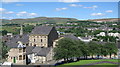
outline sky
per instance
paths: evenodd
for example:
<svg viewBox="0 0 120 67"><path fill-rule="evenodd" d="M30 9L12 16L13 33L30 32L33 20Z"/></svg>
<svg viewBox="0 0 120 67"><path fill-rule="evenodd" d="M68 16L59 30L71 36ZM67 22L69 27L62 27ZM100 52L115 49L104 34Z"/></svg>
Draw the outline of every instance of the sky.
<svg viewBox="0 0 120 67"><path fill-rule="evenodd" d="M0 0L0 1L5 2L119 2L119 0Z"/></svg>
<svg viewBox="0 0 120 67"><path fill-rule="evenodd" d="M71 1L73 2L46 2L16 2L18 1L14 2L6 2L2 3L2 8L1 6L0 11L2 14L1 18L6 19L11 19L22 18L26 18L43 17L57 17L70 18L74 18L82 20L89 19L93 19L110 18L117 18L118 16L118 4L117 0L114 2L77 2L79 0L75 0L77 1L75 2L72 1L76 1L74 0ZM112 1L114 0L110 0Z"/></svg>

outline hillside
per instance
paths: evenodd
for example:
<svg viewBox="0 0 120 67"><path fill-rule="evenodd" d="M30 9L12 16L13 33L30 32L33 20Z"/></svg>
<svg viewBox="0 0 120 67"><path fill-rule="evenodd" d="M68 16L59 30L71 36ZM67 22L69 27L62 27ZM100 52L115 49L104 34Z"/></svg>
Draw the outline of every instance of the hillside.
<svg viewBox="0 0 120 67"><path fill-rule="evenodd" d="M74 18L67 18L53 17L38 17L36 18L21 19L11 19L13 20L2 19L2 23L4 24L9 23L16 23L20 24L27 23L55 23L60 24L68 22L66 21L81 21L79 20ZM87 21L100 22L118 22L118 18L107 18L105 19L94 19L84 20L80 20L82 21Z"/></svg>
<svg viewBox="0 0 120 67"><path fill-rule="evenodd" d="M3 25L5 23L47 23L45 22L50 23L66 23L68 21L77 21L77 19L71 18L62 18L52 17L54 18L50 17L52 18L48 17L36 17L38 18L34 18L22 19L15 19L9 20L3 19L2 21Z"/></svg>
<svg viewBox="0 0 120 67"><path fill-rule="evenodd" d="M106 18L104 19L89 19L88 21L101 22L118 22L118 19L120 22L120 19L116 18Z"/></svg>

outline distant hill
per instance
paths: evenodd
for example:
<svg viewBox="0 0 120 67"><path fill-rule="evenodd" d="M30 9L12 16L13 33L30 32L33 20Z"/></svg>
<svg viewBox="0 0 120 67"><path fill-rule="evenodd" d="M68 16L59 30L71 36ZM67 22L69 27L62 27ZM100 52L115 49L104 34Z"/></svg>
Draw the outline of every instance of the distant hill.
<svg viewBox="0 0 120 67"><path fill-rule="evenodd" d="M67 18L53 17L38 17L36 18L21 19L11 19L13 20L2 19L2 22L3 24L8 23L16 23L20 24L29 23L55 23L59 24L66 23L68 21L87 21L100 22L118 22L118 18L113 18L99 19L94 19L84 20L80 20L73 18ZM120 20L120 19L119 18L119 20Z"/></svg>
<svg viewBox="0 0 120 67"><path fill-rule="evenodd" d="M4 19L3 18L2 23L66 23L68 21L77 21L77 19L71 18L65 18L51 17L36 17L38 18L34 18L22 19L16 19L8 20Z"/></svg>
<svg viewBox="0 0 120 67"><path fill-rule="evenodd" d="M104 19L89 19L88 21L101 22L119 22L120 21L120 17L119 19L117 18L106 18Z"/></svg>

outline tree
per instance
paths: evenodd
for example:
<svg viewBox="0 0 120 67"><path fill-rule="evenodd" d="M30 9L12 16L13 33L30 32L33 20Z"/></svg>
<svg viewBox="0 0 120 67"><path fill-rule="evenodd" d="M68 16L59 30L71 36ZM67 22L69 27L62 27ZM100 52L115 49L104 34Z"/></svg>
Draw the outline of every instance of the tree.
<svg viewBox="0 0 120 67"><path fill-rule="evenodd" d="M106 43L105 46L106 50L110 56L110 59L112 54L117 54L118 49L115 43Z"/></svg>
<svg viewBox="0 0 120 67"><path fill-rule="evenodd" d="M2 58L6 58L6 54L9 50L10 48L6 46L4 42L1 43L2 47Z"/></svg>
<svg viewBox="0 0 120 67"><path fill-rule="evenodd" d="M84 57L84 59L87 59L87 56L91 55L90 54L89 49L90 51L88 44L86 43L87 44L82 44L81 49L82 53Z"/></svg>
<svg viewBox="0 0 120 67"><path fill-rule="evenodd" d="M9 32L7 30L3 30L2 33L3 36L7 34Z"/></svg>
<svg viewBox="0 0 120 67"><path fill-rule="evenodd" d="M76 45L73 41L72 39L68 38L64 38L60 40L56 43L58 43L56 47L55 46L54 51L55 55L54 53L54 59L56 60L65 59L63 60L68 61L70 58L75 57L77 52L75 51L77 51L76 46Z"/></svg>
<svg viewBox="0 0 120 67"><path fill-rule="evenodd" d="M23 28L23 29L25 33L30 33L34 27L33 25L28 25Z"/></svg>
<svg viewBox="0 0 120 67"><path fill-rule="evenodd" d="M90 52L89 52L92 57L93 60L93 55L98 55L96 54L100 51L98 51L99 49L97 48L99 48L97 43L91 41L88 46L89 46L90 51L89 49Z"/></svg>
<svg viewBox="0 0 120 67"><path fill-rule="evenodd" d="M84 47L85 43L79 40L75 40L74 42L76 45L76 56L78 61L82 55L83 57L83 53L82 50L84 50Z"/></svg>

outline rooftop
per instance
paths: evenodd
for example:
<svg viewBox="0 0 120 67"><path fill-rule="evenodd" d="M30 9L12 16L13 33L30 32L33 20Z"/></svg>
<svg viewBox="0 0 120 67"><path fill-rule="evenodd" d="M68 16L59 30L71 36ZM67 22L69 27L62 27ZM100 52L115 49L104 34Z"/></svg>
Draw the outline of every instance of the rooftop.
<svg viewBox="0 0 120 67"><path fill-rule="evenodd" d="M53 28L54 27L48 26L37 26L32 30L31 34L37 34L44 35L48 35Z"/></svg>

